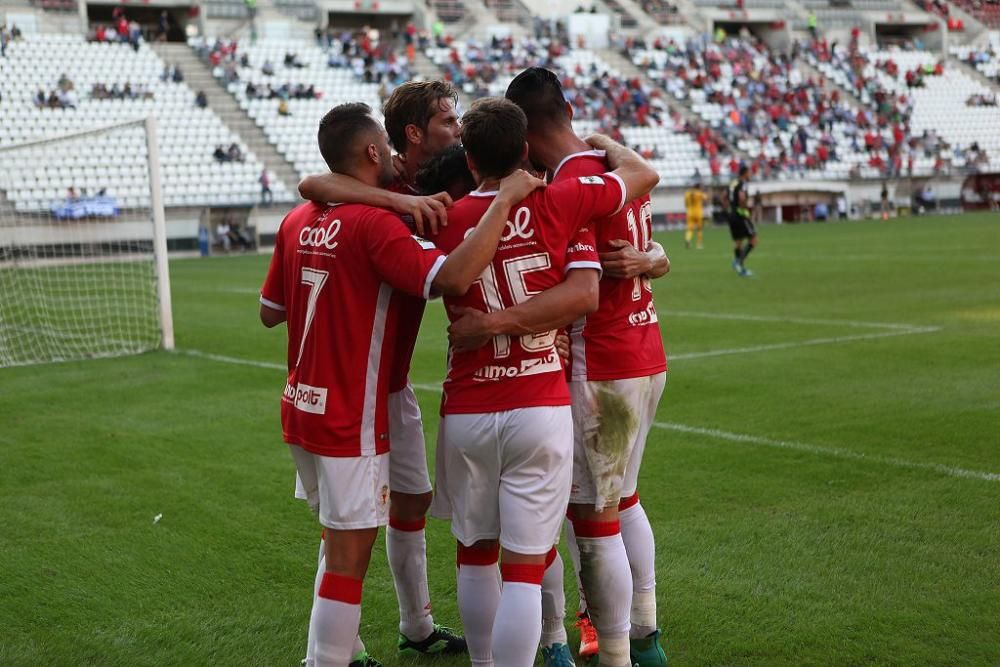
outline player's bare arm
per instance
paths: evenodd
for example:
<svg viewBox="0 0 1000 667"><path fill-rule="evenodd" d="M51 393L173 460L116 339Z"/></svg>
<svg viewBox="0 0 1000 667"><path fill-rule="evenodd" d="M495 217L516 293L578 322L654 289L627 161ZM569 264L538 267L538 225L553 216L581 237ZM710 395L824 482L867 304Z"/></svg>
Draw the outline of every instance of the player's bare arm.
<svg viewBox="0 0 1000 667"><path fill-rule="evenodd" d="M625 184L626 193L625 200L630 201L647 194L655 188L660 179L659 175L648 162L635 152L619 144L605 135L596 134L587 137L586 142L597 149L605 151L607 160L615 175L622 179Z"/></svg>
<svg viewBox="0 0 1000 667"><path fill-rule="evenodd" d="M460 318L448 326L449 340L453 348L459 351L473 350L483 346L497 335L523 335L547 332L564 327L583 316L596 312L599 305L599 273L594 269L573 269L562 282L540 293L513 307L489 313L470 308L462 309Z"/></svg>
<svg viewBox="0 0 1000 667"><path fill-rule="evenodd" d="M629 279L644 275L654 279L665 275L670 270L670 262L662 246L655 242L650 242L645 252L640 251L627 241L620 239L613 239L608 243L617 250L599 254L605 275L612 278L623 279Z"/></svg>
<svg viewBox="0 0 1000 667"><path fill-rule="evenodd" d="M506 226L511 209L535 189L546 186L544 181L522 170L518 170L501 180L498 194L475 228L447 258L432 282L432 288L435 293L449 295L464 295L493 259L501 236Z"/></svg>
<svg viewBox="0 0 1000 667"><path fill-rule="evenodd" d="M272 328L286 321L287 317L286 311L277 309L261 304L259 313L262 324L267 328Z"/></svg>
<svg viewBox="0 0 1000 667"><path fill-rule="evenodd" d="M447 210L453 203L451 197L444 192L428 196L410 195L399 193L365 184L349 175L337 173L328 173L307 176L299 184L299 193L303 198L318 202L359 203L391 210L401 215L407 215L412 217L418 233L436 233L439 227L447 225Z"/></svg>

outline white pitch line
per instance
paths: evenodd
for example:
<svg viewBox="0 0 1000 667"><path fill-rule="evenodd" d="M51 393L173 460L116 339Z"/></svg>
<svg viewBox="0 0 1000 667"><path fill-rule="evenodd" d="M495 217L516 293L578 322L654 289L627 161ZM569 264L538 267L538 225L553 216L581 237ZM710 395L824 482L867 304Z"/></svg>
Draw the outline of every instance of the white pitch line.
<svg viewBox="0 0 1000 667"><path fill-rule="evenodd" d="M728 432L720 430L689 426L670 422L654 422L653 426L661 429L704 436L734 442L786 449L837 458L871 462L904 468L930 471L954 477L993 482L1000 482L1000 474L966 469L934 463L915 462L901 458L867 454L841 448L816 445L794 441L777 440L756 436Z"/></svg>
<svg viewBox="0 0 1000 667"><path fill-rule="evenodd" d="M900 323L891 323L833 319L822 319L756 315L675 310L667 310L663 316L668 318L674 316L710 319L782 323L793 324L831 326L842 326L860 328L877 328L907 331L928 328L923 326Z"/></svg>
<svg viewBox="0 0 1000 667"><path fill-rule="evenodd" d="M855 335L851 336L831 337L820 338L802 341L716 350L668 355L669 361L684 360L738 354L752 353L812 346L835 344L855 341L868 340L908 335L930 333L940 331L941 327L926 327L907 330Z"/></svg>
<svg viewBox="0 0 1000 667"><path fill-rule="evenodd" d="M774 440L762 437L735 433L668 422L653 422L653 426L660 429L699 435L730 441L798 451L829 457L870 462L902 468L929 471L952 477L992 482L1000 482L1000 473L994 473L971 470L941 464L916 462L900 458L866 454L844 449L791 441ZM190 349L176 351L184 355L219 362L275 370L286 370L286 366L282 364L252 360L209 353ZM441 384L411 383L412 389L440 394ZM903 335L901 334L879 334L883 335Z"/></svg>
<svg viewBox="0 0 1000 667"><path fill-rule="evenodd" d="M277 370L287 371L287 366L282 364L247 359L209 353L204 352L192 349L177 349L176 353L198 358L225 363Z"/></svg>

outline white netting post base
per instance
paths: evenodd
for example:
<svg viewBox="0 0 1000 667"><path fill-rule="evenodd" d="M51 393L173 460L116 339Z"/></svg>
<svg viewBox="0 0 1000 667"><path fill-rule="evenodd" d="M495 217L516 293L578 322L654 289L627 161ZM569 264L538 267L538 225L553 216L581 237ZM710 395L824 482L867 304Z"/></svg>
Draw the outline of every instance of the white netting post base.
<svg viewBox="0 0 1000 667"><path fill-rule="evenodd" d="M0 367L132 354L161 347L172 349L173 337L166 252L166 239L155 120L151 118L14 146L0 146Z"/></svg>

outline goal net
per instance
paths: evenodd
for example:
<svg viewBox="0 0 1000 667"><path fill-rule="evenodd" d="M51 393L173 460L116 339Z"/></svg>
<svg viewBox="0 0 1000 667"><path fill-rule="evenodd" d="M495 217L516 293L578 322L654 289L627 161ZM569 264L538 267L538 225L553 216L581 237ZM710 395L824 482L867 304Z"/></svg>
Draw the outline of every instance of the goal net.
<svg viewBox="0 0 1000 667"><path fill-rule="evenodd" d="M172 349L173 339L165 231L155 119L148 118L0 148L0 367L133 354L160 347Z"/></svg>

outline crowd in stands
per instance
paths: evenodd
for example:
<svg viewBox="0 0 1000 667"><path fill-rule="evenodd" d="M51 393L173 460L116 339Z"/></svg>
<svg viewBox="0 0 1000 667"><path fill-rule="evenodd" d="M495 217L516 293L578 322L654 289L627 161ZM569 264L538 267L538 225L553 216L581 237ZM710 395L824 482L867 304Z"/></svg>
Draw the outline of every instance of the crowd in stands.
<svg viewBox="0 0 1000 667"><path fill-rule="evenodd" d="M386 96L398 85L414 77L410 68L416 43L430 44L425 30L418 34L411 22L405 32L400 31L391 39L384 39L380 30L366 28L355 31L345 31L338 33L316 29L317 45L327 51L327 67L351 70L358 81L384 85ZM219 77L229 84L240 80L239 68L247 69L253 67L248 53L240 51L239 43L233 40L218 39L213 43L205 43L198 47L199 55L211 64ZM317 91L315 87L296 84L262 85L248 82L246 89L248 97L260 99L308 99L322 97L322 91ZM283 69L304 69L309 65L298 53L285 52L282 64ZM269 59L259 64L259 71L266 76L280 76L280 69ZM403 52L404 44L409 56Z"/></svg>
<svg viewBox="0 0 1000 667"><path fill-rule="evenodd" d="M829 162L839 160L834 132L858 120L835 89L827 89L822 82L804 76L794 62L794 57L772 52L760 41L748 34L740 36L698 37L681 44L658 37L650 46L639 40L625 44L626 55L643 68L677 99L686 100L708 120L717 118L721 136L726 142L743 147L752 157L751 170L766 177L779 173L821 169ZM723 170L718 155L702 131L698 137L715 177ZM732 157L726 165L732 174L739 168L739 161Z"/></svg>
<svg viewBox="0 0 1000 667"><path fill-rule="evenodd" d="M993 107L998 106L997 96L995 95L979 94L981 95L971 95L966 101L966 106L975 107Z"/></svg>
<svg viewBox="0 0 1000 667"><path fill-rule="evenodd" d="M176 65L172 66L166 65L160 76L160 80L165 82L168 81L172 81L175 83L180 83L184 81L184 76L180 67Z"/></svg>
<svg viewBox="0 0 1000 667"><path fill-rule="evenodd" d="M58 79L56 88L47 94L41 87L32 98L32 102L36 108L73 109L77 108L77 101L74 82L64 73Z"/></svg>
<svg viewBox="0 0 1000 667"><path fill-rule="evenodd" d="M144 84L137 84L134 86L127 82L121 86L114 82L110 87L107 84L101 83L94 84L90 92L91 99L106 100L120 100L153 99L155 94Z"/></svg>
<svg viewBox="0 0 1000 667"><path fill-rule="evenodd" d="M1000 52L996 43L991 43L984 48L971 48L965 49L964 55L958 56L967 64L995 82L1000 84L1000 68L997 64L1000 60Z"/></svg>
<svg viewBox="0 0 1000 667"><path fill-rule="evenodd" d="M656 22L662 25L676 23L679 17L679 8L665 0L638 0L639 4L647 14L653 18Z"/></svg>
<svg viewBox="0 0 1000 667"><path fill-rule="evenodd" d="M126 14L123 7L119 6L112 9L112 26L107 26L102 23L98 23L91 32L89 37L91 41L102 43L107 42L122 42L130 44L134 50L138 50L143 37L141 26L134 20L130 20Z"/></svg>
<svg viewBox="0 0 1000 667"><path fill-rule="evenodd" d="M284 100L293 99L318 99L322 97L322 93L317 91L313 85L295 84L294 85L286 83L279 86L273 86L270 84L255 84L248 82L245 89L247 97L251 99L280 99Z"/></svg>
<svg viewBox="0 0 1000 667"><path fill-rule="evenodd" d="M1000 27L1000 0L952 0L950 1L969 12L981 22L990 27L995 28Z"/></svg>
<svg viewBox="0 0 1000 667"><path fill-rule="evenodd" d="M630 79L617 76L592 62L587 65L577 62L568 69L560 63L560 58L570 50L559 40L522 39L493 37L489 42L469 41L460 49L454 45L451 49L448 62L443 65L445 79L479 97L498 93L493 84L504 84L525 67L538 66L549 68L559 75L568 100L572 104L576 120L594 121L601 127L609 129L622 125L635 126L660 125L667 121L668 117L662 91L648 87L638 78Z"/></svg>

